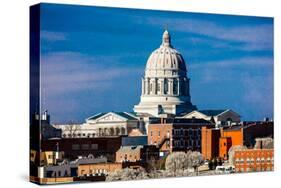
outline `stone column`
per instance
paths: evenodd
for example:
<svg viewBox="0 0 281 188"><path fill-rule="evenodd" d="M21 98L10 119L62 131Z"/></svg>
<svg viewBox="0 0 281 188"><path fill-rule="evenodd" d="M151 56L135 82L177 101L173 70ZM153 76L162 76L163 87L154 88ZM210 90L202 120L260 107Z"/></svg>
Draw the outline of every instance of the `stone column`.
<svg viewBox="0 0 281 188"><path fill-rule="evenodd" d="M145 93L145 87L144 78L142 78L142 91L141 95L144 95Z"/></svg>
<svg viewBox="0 0 281 188"><path fill-rule="evenodd" d="M181 85L180 81L181 82L179 78L177 78L177 88L178 86L177 90L177 94L180 95L180 83Z"/></svg>
<svg viewBox="0 0 281 188"><path fill-rule="evenodd" d="M153 78L152 81L152 94L156 94L156 78Z"/></svg>
<svg viewBox="0 0 281 188"><path fill-rule="evenodd" d="M162 77L160 80L160 94L163 95L164 93L164 79Z"/></svg>
<svg viewBox="0 0 281 188"><path fill-rule="evenodd" d="M145 94L148 95L149 93L149 79L147 78L145 78Z"/></svg>
<svg viewBox="0 0 281 188"><path fill-rule="evenodd" d="M171 95L173 94L173 80L172 79L168 79L168 94Z"/></svg>

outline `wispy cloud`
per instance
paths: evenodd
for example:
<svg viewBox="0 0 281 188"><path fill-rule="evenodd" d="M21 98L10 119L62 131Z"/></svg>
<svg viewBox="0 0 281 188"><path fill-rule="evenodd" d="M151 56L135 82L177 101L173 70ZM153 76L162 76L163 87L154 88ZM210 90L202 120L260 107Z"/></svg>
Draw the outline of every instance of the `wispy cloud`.
<svg viewBox="0 0 281 188"><path fill-rule="evenodd" d="M112 87L113 81L119 78L125 77L131 74L142 71L142 69L135 68L135 70L128 68L129 67L124 68L108 64L116 59L115 55L106 57L100 56L92 57L78 53L70 52L59 52L42 56L42 85L43 91L48 92L48 95L58 95L63 93L72 92L80 92L84 90L95 89L102 90L106 90L110 87Z"/></svg>
<svg viewBox="0 0 281 188"><path fill-rule="evenodd" d="M67 39L66 34L61 32L56 32L43 30L40 34L41 40L45 40L51 42L59 41L63 41Z"/></svg>
<svg viewBox="0 0 281 188"><path fill-rule="evenodd" d="M271 24L251 25L243 26L239 25L235 26L227 26L213 22L196 19L189 19L167 18L147 18L146 23L160 27L162 27L163 23L168 25L176 31L188 32L218 39L227 41L238 42L243 43L242 47L240 46L241 50L249 51L256 50L272 50L273 46L273 27Z"/></svg>
<svg viewBox="0 0 281 188"><path fill-rule="evenodd" d="M273 59L272 57L268 57L259 56L255 57L247 57L228 59L216 61L210 61L202 63L198 63L194 62L194 63L190 65L190 68L195 69L203 69L201 68L207 69L212 68L212 67L217 69L224 68L230 68L241 67L241 68L245 67L249 68L268 67L272 67L273 69Z"/></svg>

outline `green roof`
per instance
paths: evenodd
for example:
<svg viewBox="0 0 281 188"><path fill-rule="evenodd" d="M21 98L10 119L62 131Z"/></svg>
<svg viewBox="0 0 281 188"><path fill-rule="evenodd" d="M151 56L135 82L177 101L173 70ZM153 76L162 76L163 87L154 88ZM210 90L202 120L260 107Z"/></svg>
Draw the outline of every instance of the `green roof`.
<svg viewBox="0 0 281 188"><path fill-rule="evenodd" d="M120 116L129 120L137 120L137 119L134 114L126 112L127 113L123 112L110 112L116 114ZM106 114L111 113L109 112L105 113L99 113L95 115L88 118L88 120L93 120L97 119Z"/></svg>
<svg viewBox="0 0 281 188"><path fill-rule="evenodd" d="M130 120L137 120L137 118L135 118L133 114L131 115L128 114L130 113L120 112L112 112L115 113L121 116L122 117L123 117Z"/></svg>
<svg viewBox="0 0 281 188"><path fill-rule="evenodd" d="M216 116L224 112L225 111L227 110L199 110L199 112L208 116Z"/></svg>
<svg viewBox="0 0 281 188"><path fill-rule="evenodd" d="M106 114L107 113L99 113L95 115L88 118L88 120L94 120Z"/></svg>

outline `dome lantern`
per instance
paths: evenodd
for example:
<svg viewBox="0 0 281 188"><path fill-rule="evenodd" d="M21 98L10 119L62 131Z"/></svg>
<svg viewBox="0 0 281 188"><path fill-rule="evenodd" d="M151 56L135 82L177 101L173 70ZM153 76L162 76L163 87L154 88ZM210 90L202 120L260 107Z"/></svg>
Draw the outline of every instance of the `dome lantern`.
<svg viewBox="0 0 281 188"><path fill-rule="evenodd" d="M171 45L171 38L169 32L166 30L165 30L162 37L162 46L165 46L170 47Z"/></svg>

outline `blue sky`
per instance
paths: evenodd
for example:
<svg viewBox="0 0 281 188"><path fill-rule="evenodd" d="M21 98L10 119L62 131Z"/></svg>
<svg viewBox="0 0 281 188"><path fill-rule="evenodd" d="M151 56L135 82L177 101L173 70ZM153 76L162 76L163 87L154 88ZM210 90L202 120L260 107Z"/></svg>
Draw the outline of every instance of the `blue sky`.
<svg viewBox="0 0 281 188"><path fill-rule="evenodd" d="M200 109L232 109L240 114L243 120L260 120L266 117L273 118L273 18L191 13L112 8L47 4L43 4L41 8L41 34L42 108L50 111L52 123L66 123L70 121L83 122L86 118L99 112L114 111L132 111L134 105L139 102L141 90L141 80L148 57L153 50L159 47L163 31L167 26L172 38L172 44L183 56L186 62L191 83L191 97L193 103Z"/></svg>

